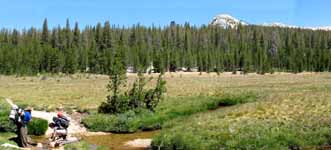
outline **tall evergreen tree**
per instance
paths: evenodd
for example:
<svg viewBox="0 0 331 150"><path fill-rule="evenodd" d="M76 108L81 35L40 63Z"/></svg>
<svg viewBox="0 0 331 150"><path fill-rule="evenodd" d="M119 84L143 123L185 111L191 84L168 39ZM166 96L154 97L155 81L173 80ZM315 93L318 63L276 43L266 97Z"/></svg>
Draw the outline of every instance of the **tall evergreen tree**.
<svg viewBox="0 0 331 150"><path fill-rule="evenodd" d="M48 44L49 40L49 32L47 18L45 18L43 23L42 30L42 35L41 40L42 44Z"/></svg>

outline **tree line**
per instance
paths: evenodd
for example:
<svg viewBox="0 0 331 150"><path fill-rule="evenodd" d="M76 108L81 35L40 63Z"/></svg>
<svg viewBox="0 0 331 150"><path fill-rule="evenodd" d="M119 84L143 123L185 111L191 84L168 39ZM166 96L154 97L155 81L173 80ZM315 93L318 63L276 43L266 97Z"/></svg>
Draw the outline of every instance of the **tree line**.
<svg viewBox="0 0 331 150"><path fill-rule="evenodd" d="M235 28L227 28L203 25L198 27L187 23L183 25L172 22L168 25L163 27L152 26L148 27L137 24L130 27L123 27L111 25L109 21L80 29L77 21L72 28L68 19L64 28L60 26L50 29L46 18L41 29L32 28L20 30L16 29L0 29L0 74L27 74L31 75L39 73L71 73L83 72L103 74L109 74L116 52L123 53L122 58L127 68L135 70L146 69L152 65L155 72L175 71L179 70L207 72L243 71L244 73L255 72L262 74L276 71L295 72L312 71L316 72L331 71L331 32L319 30L315 31L311 30L294 28L268 27L250 25L246 26L239 25Z"/></svg>

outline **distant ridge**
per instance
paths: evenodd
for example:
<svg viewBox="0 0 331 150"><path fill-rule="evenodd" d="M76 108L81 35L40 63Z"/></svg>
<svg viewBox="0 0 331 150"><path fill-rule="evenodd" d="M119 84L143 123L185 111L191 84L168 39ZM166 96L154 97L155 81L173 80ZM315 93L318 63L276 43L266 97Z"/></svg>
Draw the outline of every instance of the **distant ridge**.
<svg viewBox="0 0 331 150"><path fill-rule="evenodd" d="M210 25L220 26L226 28L234 28L240 24L243 25L253 25L255 24L249 24L246 22L236 18L228 14L220 14L216 16L215 16L211 22L210 21ZM312 27L303 27L291 25L284 24L279 22L272 22L274 23L269 23L257 24L254 25L266 26L274 27L291 28L298 28L303 29L318 30L331 31L331 26Z"/></svg>
<svg viewBox="0 0 331 150"><path fill-rule="evenodd" d="M240 24L244 25L248 25L249 24L245 22L237 19L228 14L221 14L216 16L215 16L211 22L210 25L215 25L220 26L226 28L230 27L233 28L239 25Z"/></svg>

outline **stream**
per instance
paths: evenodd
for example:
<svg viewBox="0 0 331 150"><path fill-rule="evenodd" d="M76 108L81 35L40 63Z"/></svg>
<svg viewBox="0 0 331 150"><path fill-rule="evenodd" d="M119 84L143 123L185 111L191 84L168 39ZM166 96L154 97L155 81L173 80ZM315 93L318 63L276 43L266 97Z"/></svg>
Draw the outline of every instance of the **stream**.
<svg viewBox="0 0 331 150"><path fill-rule="evenodd" d="M123 150L143 150L150 145L151 139L160 131L147 131L143 132L139 132L130 134L109 134L105 135L77 136L88 143L90 147L90 149L94 149L98 147L99 146L106 147L110 149ZM80 121L78 121L74 119L72 119L71 124L68 129L68 133L72 134L73 135L87 132L86 128L85 128L80 125ZM32 112L32 117L36 118L40 118L49 121L47 122L52 122L53 117L57 115L55 112L35 111ZM31 136L32 140L36 142L40 143L43 145L43 149L45 149L49 148L48 145L48 140L46 136ZM11 100L7 98L5 99L12 107L15 105L12 100ZM49 135L54 131L50 128L48 128L47 132L46 130L46 135Z"/></svg>
<svg viewBox="0 0 331 150"><path fill-rule="evenodd" d="M132 141L138 139L150 139L160 131L149 131L147 132L140 132L129 134L115 134L96 136L89 136L83 137L83 140L87 141L90 144L107 147L110 149L123 150L144 150L147 148L132 147L128 145L126 145L127 142Z"/></svg>
<svg viewBox="0 0 331 150"><path fill-rule="evenodd" d="M139 147L134 147L127 144L127 142L136 140L151 139L152 139L154 135L155 135L160 132L158 131L146 131L144 132L140 132L128 134L117 134L101 135L83 136L81 137L83 141L87 142L92 149L93 149L99 146L106 147L110 150L145 150L149 148ZM43 145L43 149L47 149L48 148L47 143L48 139L44 136L31 136L31 137L35 142L42 143Z"/></svg>

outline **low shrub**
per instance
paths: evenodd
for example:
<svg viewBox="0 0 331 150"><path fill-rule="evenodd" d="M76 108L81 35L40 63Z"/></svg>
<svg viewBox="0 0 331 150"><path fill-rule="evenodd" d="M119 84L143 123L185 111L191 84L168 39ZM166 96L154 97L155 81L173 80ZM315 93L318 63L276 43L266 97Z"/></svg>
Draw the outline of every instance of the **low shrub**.
<svg viewBox="0 0 331 150"><path fill-rule="evenodd" d="M257 97L255 94L251 93L244 93L246 94L234 95L227 95L221 98L219 102L218 101L218 106L230 106L240 104L251 102L252 102L256 101Z"/></svg>
<svg viewBox="0 0 331 150"><path fill-rule="evenodd" d="M136 131L142 128L142 120L146 114L150 113L152 112L144 111L145 112L137 111L128 111L128 112L121 114L112 115L106 114L93 114L86 117L82 120L82 123L88 128L92 131L115 132L113 133L131 133Z"/></svg>
<svg viewBox="0 0 331 150"><path fill-rule="evenodd" d="M6 102L2 99L0 99L0 132L14 132L16 130L16 126L11 122L10 122L9 118L10 110L11 109L8 103Z"/></svg>
<svg viewBox="0 0 331 150"><path fill-rule="evenodd" d="M13 133L10 132L14 132L16 130L16 126L12 123L10 122L8 117L10 112L10 107L8 103L6 102L1 98L0 99L0 145L6 143L8 143L13 145L17 145L15 142L11 141L9 141L9 139L14 137L17 136ZM0 146L0 150L3 149L9 150L15 148L5 148Z"/></svg>
<svg viewBox="0 0 331 150"><path fill-rule="evenodd" d="M166 85L166 81L164 81L162 73L159 76L155 88L151 89L145 89L145 85L151 80L146 80L142 73L138 73L138 77L134 83L133 82L133 87L129 90L122 93L120 91L121 84L123 84L126 78L119 74L110 75L110 81L107 86L108 90L112 92L111 95L107 95L107 100L100 105L98 109L99 113L110 114L120 114L125 113L132 110L141 109L146 109L154 112L157 106L163 98L163 95L166 90L165 83Z"/></svg>
<svg viewBox="0 0 331 150"><path fill-rule="evenodd" d="M166 100L161 102L161 104L157 107L155 112L150 111L146 109L139 109L133 110L120 114L108 115L110 114L101 114L95 113L88 116L83 119L83 124L89 129L93 131L98 131L111 132L122 133L135 132L138 130L152 130L159 129L167 122L173 119L186 117L199 112L216 109L220 106L224 106L225 103L227 106L249 102L255 101L257 97L251 93L247 93L238 96L234 95L226 95L222 97L210 96L183 97L170 97Z"/></svg>
<svg viewBox="0 0 331 150"><path fill-rule="evenodd" d="M86 127L92 131L102 131L106 132L107 131L111 131L113 125L115 121L115 117L114 115L100 114L91 114L83 119L82 122L84 125Z"/></svg>
<svg viewBox="0 0 331 150"><path fill-rule="evenodd" d="M44 135L46 132L48 128L48 121L43 119L35 118L33 118L31 122L28 125L28 134L31 135L38 135L36 136Z"/></svg>

